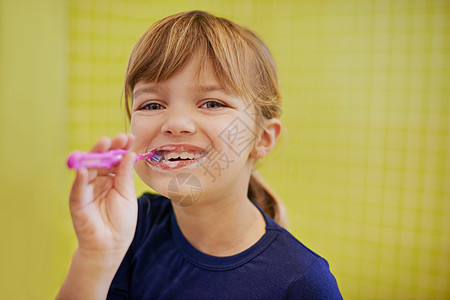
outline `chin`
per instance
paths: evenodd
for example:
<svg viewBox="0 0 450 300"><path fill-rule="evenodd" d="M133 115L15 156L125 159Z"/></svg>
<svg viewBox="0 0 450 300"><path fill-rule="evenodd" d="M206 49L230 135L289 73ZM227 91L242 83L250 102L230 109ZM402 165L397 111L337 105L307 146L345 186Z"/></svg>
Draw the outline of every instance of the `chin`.
<svg viewBox="0 0 450 300"><path fill-rule="evenodd" d="M164 174L164 179L159 176L157 180L152 180L153 184L149 185L157 192L162 195L170 199L176 205L181 207L185 207L192 206L199 202L202 196L203 192L203 186L200 180L194 173L184 172L174 172L168 176L166 176L170 174Z"/></svg>

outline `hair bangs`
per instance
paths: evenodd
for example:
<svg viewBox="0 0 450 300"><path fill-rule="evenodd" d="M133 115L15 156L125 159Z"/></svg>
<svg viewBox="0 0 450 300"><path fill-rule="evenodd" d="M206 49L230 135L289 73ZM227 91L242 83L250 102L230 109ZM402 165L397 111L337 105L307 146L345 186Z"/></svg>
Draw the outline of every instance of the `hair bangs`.
<svg viewBox="0 0 450 300"><path fill-rule="evenodd" d="M158 82L168 79L184 66L194 55L199 55L198 76L206 69L208 59L212 62L215 74L223 88L233 94L240 96L246 101L255 103L259 112L267 118L277 116L278 112L270 113L273 109L267 107L268 101L277 106L280 98L278 91L275 71L270 53L264 43L250 31L232 22L201 11L193 11L169 16L153 24L139 40L133 49L128 64L124 87L126 106L128 117L131 117L132 93L137 81Z"/></svg>

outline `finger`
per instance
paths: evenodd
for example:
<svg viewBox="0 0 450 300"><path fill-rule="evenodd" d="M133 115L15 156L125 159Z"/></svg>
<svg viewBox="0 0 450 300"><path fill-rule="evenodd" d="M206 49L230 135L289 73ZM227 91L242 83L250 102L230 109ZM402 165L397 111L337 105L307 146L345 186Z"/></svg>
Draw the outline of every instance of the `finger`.
<svg viewBox="0 0 450 300"><path fill-rule="evenodd" d="M104 152L113 149L117 149L119 148L128 150L134 141L134 137L124 133L120 133L115 138L111 139L105 136L99 139L97 143L92 147L91 152ZM115 167L110 169L98 168L89 168L89 181L91 181L98 176L106 176L112 173L115 173Z"/></svg>
<svg viewBox="0 0 450 300"><path fill-rule="evenodd" d="M103 152L108 151L111 147L112 142L110 138L106 136L102 136L97 142L91 149L91 152ZM97 176L104 176L111 172L111 169L95 168L89 168L88 172L89 174L89 182L93 181Z"/></svg>
<svg viewBox="0 0 450 300"><path fill-rule="evenodd" d="M77 170L76 174L71 190L69 198L69 204L72 210L83 206L90 201L87 190L89 182L89 173L86 168L82 168Z"/></svg>
<svg viewBox="0 0 450 300"><path fill-rule="evenodd" d="M106 169L98 168L89 168L88 171L88 184L93 183L96 178L101 175L105 175L109 172L101 171ZM103 174L104 173L106 174Z"/></svg>
<svg viewBox="0 0 450 300"><path fill-rule="evenodd" d="M118 191L123 197L134 201L135 199L134 175L133 169L136 156L135 152L128 152L124 157L120 165L117 167L116 172L115 186Z"/></svg>
<svg viewBox="0 0 450 300"><path fill-rule="evenodd" d="M105 137L100 138L95 145L91 148L91 152L103 152L109 150L111 147L111 140L109 137L103 136Z"/></svg>
<svg viewBox="0 0 450 300"><path fill-rule="evenodd" d="M128 143L128 139L129 139L128 135L124 133L120 133L120 134L113 138L111 144L111 149L115 149L119 148L123 149Z"/></svg>
<svg viewBox="0 0 450 300"><path fill-rule="evenodd" d="M135 139L134 135L130 134L127 134L128 138L128 142L127 144L124 148L124 149L129 150L131 149L134 143Z"/></svg>

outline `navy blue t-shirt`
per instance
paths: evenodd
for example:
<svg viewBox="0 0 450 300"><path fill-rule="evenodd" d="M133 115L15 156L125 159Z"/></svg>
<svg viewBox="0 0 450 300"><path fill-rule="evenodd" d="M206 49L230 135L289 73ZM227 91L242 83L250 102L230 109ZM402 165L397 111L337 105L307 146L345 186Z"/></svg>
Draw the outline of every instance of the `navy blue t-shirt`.
<svg viewBox="0 0 450 300"><path fill-rule="evenodd" d="M196 249L186 240L178 226L170 200L160 195L144 194L139 199L138 221L134 239L112 282L107 299L257 299L342 299L335 278L331 273L327 261L307 248L265 214L261 210L266 223L266 233L253 246L238 254L227 257L216 257L203 253Z"/></svg>

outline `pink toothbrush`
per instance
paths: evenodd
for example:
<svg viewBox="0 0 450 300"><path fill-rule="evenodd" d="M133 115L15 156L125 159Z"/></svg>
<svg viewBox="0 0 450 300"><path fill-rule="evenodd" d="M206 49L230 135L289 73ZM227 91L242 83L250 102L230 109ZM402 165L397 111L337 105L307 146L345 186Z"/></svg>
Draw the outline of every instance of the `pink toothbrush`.
<svg viewBox="0 0 450 300"><path fill-rule="evenodd" d="M114 149L104 152L95 152L97 153L89 152L75 151L71 153L67 161L68 167L72 169L89 168L111 168L120 162L123 157L127 152L126 150L122 149ZM163 157L161 151L152 152L141 154L136 156L135 162L144 159L149 159L154 162L160 162Z"/></svg>

